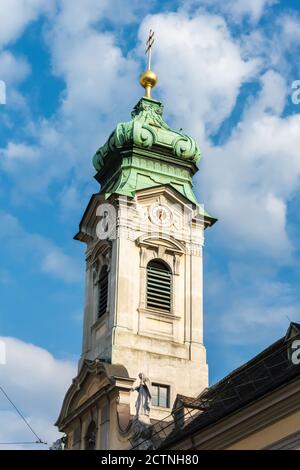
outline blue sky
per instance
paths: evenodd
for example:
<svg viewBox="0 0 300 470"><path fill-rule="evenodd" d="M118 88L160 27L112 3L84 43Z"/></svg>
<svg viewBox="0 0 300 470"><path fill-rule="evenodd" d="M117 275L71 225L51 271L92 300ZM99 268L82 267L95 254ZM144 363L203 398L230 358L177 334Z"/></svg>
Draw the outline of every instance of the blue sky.
<svg viewBox="0 0 300 470"><path fill-rule="evenodd" d="M0 7L0 80L5 80L7 91L6 104L0 106L0 332L18 352L0 372L9 391L24 408L27 415L50 439L56 437L51 425L80 353L84 278L84 246L72 239L90 195L97 190L91 159L94 152L105 140L117 122L128 119L132 108L143 93L137 79L145 64L144 41L150 28L155 29L156 39L152 65L159 77L159 85L153 94L165 104L165 116L170 125L183 129L198 139L203 155L195 182L195 189L199 199L219 221L206 235L205 260L205 343L207 347L211 384L284 334L290 320L300 321L299 304L299 248L300 106L292 102L292 83L300 78L299 61L300 39L300 7L297 1L254 0L250 2L240 0L199 0L151 2L113 0L2 0ZM14 420L9 432L10 439L23 440L24 430ZM33 402L33 388L28 387L28 377L44 397L38 408ZM4 401L0 400L2 419L12 420ZM18 362L19 356L30 364L29 371ZM64 379L56 381L58 370ZM0 433L0 442L8 438ZM43 374L43 384L37 379Z"/></svg>

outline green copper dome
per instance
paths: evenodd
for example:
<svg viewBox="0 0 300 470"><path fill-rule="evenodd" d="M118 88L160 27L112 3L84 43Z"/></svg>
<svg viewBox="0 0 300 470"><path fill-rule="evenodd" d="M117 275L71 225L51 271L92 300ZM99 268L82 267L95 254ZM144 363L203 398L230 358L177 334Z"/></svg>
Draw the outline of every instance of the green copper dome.
<svg viewBox="0 0 300 470"><path fill-rule="evenodd" d="M199 147L194 139L179 131L170 128L163 119L163 106L161 102L147 97L142 97L132 111L132 120L124 123L119 123L104 145L98 149L93 158L93 164L97 171L95 177L101 187L101 192L107 199L113 194L134 197L137 192L145 189L163 186L168 186L174 189L188 200L197 205L204 216L207 223L212 224L216 220L207 214L199 204L193 190L192 178L198 170L197 163L201 157Z"/></svg>
<svg viewBox="0 0 300 470"><path fill-rule="evenodd" d="M119 123L105 144L98 149L93 159L93 165L97 171L101 170L105 164L108 154L122 148L130 146L134 146L146 149L160 149L170 155L190 162L197 163L200 159L200 149L194 139L178 131L172 129L167 125L163 119L163 106L161 102L144 97L137 103L132 112L132 120L128 122Z"/></svg>

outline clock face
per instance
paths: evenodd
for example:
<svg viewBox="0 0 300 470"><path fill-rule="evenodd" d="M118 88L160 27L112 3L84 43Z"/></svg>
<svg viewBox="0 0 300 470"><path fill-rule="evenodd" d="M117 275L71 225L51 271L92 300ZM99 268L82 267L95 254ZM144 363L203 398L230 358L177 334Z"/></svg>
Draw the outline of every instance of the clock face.
<svg viewBox="0 0 300 470"><path fill-rule="evenodd" d="M171 211L168 206L167 206L160 204L156 204L150 208L150 215L152 222L158 225L168 226L171 224L172 220L172 215Z"/></svg>

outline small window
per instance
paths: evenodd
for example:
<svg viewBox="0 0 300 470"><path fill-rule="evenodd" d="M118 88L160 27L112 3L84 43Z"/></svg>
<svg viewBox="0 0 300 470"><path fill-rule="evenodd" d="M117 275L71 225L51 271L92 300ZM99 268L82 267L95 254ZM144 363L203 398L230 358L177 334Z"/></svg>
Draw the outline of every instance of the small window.
<svg viewBox="0 0 300 470"><path fill-rule="evenodd" d="M170 398L170 387L168 386L157 384L152 384L152 397L151 402L153 406L163 407L165 408L169 408Z"/></svg>
<svg viewBox="0 0 300 470"><path fill-rule="evenodd" d="M154 308L171 312L171 283L172 279L171 272L168 266L163 262L159 260L153 260L148 263L147 268L147 308Z"/></svg>
<svg viewBox="0 0 300 470"><path fill-rule="evenodd" d="M94 421L93 421L89 424L85 438L85 450L94 450L96 445L96 425Z"/></svg>
<svg viewBox="0 0 300 470"><path fill-rule="evenodd" d="M98 287L99 291L98 302L98 318L105 314L107 310L108 298L108 270L106 265L102 267L100 275Z"/></svg>

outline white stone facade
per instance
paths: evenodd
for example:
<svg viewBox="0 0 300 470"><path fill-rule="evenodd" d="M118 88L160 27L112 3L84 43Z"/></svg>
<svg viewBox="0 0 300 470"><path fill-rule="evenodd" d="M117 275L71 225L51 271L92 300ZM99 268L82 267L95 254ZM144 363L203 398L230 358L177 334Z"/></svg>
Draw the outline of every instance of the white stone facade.
<svg viewBox="0 0 300 470"><path fill-rule="evenodd" d="M204 225L198 213L198 209L172 188L162 186L141 191L132 199L114 195L106 200L100 195L88 208L82 221L79 239L87 242L86 300L85 305L83 349L80 364L86 359L93 360L97 358L125 366L131 378L136 378L140 372L144 373L155 383L170 386L170 408L177 394L192 396L196 395L208 385L208 370L206 362L206 352L203 343L203 262L202 255L204 236ZM147 308L146 299L146 264L153 259L161 259L170 267L172 275L172 294L171 311L167 312ZM98 279L101 268L104 264L108 267L109 275L108 304L106 313L97 319ZM151 418L161 419L171 413L169 408L152 407ZM157 218L157 206L167 208L164 221ZM104 235L100 241L95 230L99 223ZM110 215L107 228L105 219ZM106 232L102 230L105 225Z"/></svg>

